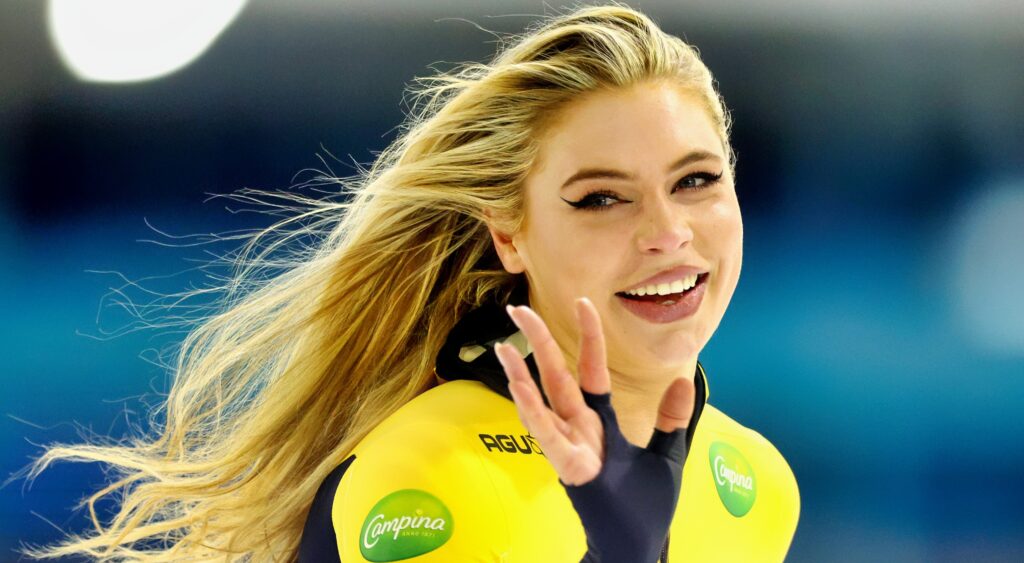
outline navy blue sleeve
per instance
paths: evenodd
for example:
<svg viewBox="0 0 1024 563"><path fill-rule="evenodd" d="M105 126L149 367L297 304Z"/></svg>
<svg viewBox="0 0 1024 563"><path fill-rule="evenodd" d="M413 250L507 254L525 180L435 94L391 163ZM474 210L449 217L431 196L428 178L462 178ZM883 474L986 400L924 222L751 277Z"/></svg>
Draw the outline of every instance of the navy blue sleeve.
<svg viewBox="0 0 1024 563"><path fill-rule="evenodd" d="M301 563L340 563L336 537L332 520L332 507L335 493L342 478L348 468L355 459L353 454L331 472L323 481L315 496L307 517L300 543L297 561Z"/></svg>
<svg viewBox="0 0 1024 563"><path fill-rule="evenodd" d="M679 429L668 433L655 429L647 448L640 448L628 442L622 434L610 401L610 393L597 395L583 391L585 403L596 411L602 419L605 436L605 458L600 472L593 480L578 486L567 485L560 480L584 526L588 548L582 563L655 563L661 555L680 493L683 467L687 451L687 429Z"/></svg>

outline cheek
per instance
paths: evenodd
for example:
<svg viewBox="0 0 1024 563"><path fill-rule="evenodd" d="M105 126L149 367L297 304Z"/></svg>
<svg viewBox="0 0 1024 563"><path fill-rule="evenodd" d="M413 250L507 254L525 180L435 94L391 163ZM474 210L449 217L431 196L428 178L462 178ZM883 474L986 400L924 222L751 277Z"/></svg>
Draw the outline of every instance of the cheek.
<svg viewBox="0 0 1024 563"><path fill-rule="evenodd" d="M553 217L543 224L543 229L532 232L526 242L529 255L527 262L527 273L531 286L531 302L542 314L560 341L571 342L576 336L578 330L573 309L575 298L586 296L597 305L603 318L608 318L607 301L616 287L612 286L623 277L615 268L622 268L621 257L627 255L624 246L629 240L628 233L623 233L607 224L599 229Z"/></svg>
<svg viewBox="0 0 1024 563"><path fill-rule="evenodd" d="M529 233L526 242L529 260L534 267L534 274L562 279L565 283L578 285L607 276L613 262L608 257L620 255L623 251L622 245L629 240L628 235L618 224L611 222L589 225L586 221L568 220L563 216L551 215Z"/></svg>
<svg viewBox="0 0 1024 563"><path fill-rule="evenodd" d="M572 280L581 278L585 279L582 265L572 258L578 255L585 239L574 235L563 222L558 221L553 217L545 217L534 223L524 239L521 251L535 297L550 305L563 302L573 291Z"/></svg>
<svg viewBox="0 0 1024 563"><path fill-rule="evenodd" d="M723 197L712 202L700 215L705 218L702 222L704 229L708 234L710 240L720 251L733 247L739 248L742 244L743 229L741 213L735 195L730 193L728 197Z"/></svg>
<svg viewBox="0 0 1024 563"><path fill-rule="evenodd" d="M542 223L537 224L531 229L525 240L525 247L523 251L529 269L534 276L551 277L550 274L556 272L555 266L559 264L568 265L564 263L564 256L571 253L576 242L564 232L564 227L550 220L546 220Z"/></svg>
<svg viewBox="0 0 1024 563"><path fill-rule="evenodd" d="M718 263L719 273L723 278L725 289L730 293L737 283L742 262L743 230L742 219L738 204L734 198L717 202L709 209L705 241L706 246L711 254L710 258Z"/></svg>

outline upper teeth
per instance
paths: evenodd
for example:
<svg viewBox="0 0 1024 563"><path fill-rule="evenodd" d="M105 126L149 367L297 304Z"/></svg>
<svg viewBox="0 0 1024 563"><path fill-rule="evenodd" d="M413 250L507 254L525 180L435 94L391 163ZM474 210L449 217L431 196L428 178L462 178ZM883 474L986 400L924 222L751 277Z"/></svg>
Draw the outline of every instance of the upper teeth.
<svg viewBox="0 0 1024 563"><path fill-rule="evenodd" d="M624 292L628 295L642 296L649 295L665 295L682 292L691 289L696 283L698 275L693 274L680 280L677 280L670 283L664 283L636 288Z"/></svg>

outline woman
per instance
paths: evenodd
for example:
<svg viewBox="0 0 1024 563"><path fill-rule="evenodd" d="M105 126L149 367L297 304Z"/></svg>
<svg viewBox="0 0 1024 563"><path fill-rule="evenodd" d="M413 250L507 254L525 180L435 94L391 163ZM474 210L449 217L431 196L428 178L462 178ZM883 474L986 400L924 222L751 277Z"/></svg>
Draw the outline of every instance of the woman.
<svg viewBox="0 0 1024 563"><path fill-rule="evenodd" d="M405 131L340 203L321 202L298 219L315 221L298 234L319 233L323 241L283 274L257 283L259 269L243 269L228 291L225 309L187 336L158 435L127 446L69 446L50 449L36 468L61 458L98 460L121 470L124 477L91 498L124 494L116 519L51 552L146 560L249 558L253 560L363 561L782 560L798 520L799 502L794 475L771 444L707 404L707 379L697 357L724 314L740 273L742 235L727 117L708 71L692 48L628 7L586 8L545 22L500 53L491 65L472 65L426 82L420 107ZM244 296L230 290L258 283Z"/></svg>

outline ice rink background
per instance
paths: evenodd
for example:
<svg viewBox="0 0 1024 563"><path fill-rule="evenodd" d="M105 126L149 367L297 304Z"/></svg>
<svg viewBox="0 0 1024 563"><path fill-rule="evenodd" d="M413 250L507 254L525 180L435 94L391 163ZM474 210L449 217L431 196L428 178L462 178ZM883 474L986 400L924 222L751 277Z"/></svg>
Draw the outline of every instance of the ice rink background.
<svg viewBox="0 0 1024 563"><path fill-rule="evenodd" d="M801 487L802 515L788 561L1020 561L1024 556L1024 279L1024 15L1014 2L946 3L899 7L877 1L827 3L787 1L765 6L735 2L635 2L668 30L698 46L733 113L739 194L746 226L745 266L732 306L704 355L714 404L745 425L762 432L788 458ZM241 188L286 189L303 168L324 168L320 154L341 174L352 159L365 163L392 138L402 116L402 88L434 63L487 59L495 38L477 27L516 33L546 9L541 3L306 2L253 2L196 63L163 78L124 86L81 82L61 64L46 32L44 2L0 2L0 286L4 359L0 367L0 479L22 468L44 443L77 439L74 422L101 434L120 436L144 415L145 402L166 385L164 373L148 360L180 334L124 331L131 319L113 303L125 278L168 293L202 280L194 269L203 249L167 247L187 241L168 237L266 225L267 216L226 211L224 199L203 200ZM0 561L14 560L18 541L46 542L87 523L71 506L104 480L97 467L62 464L28 486L20 479L0 489ZM140 288L126 288L131 299L147 300Z"/></svg>

